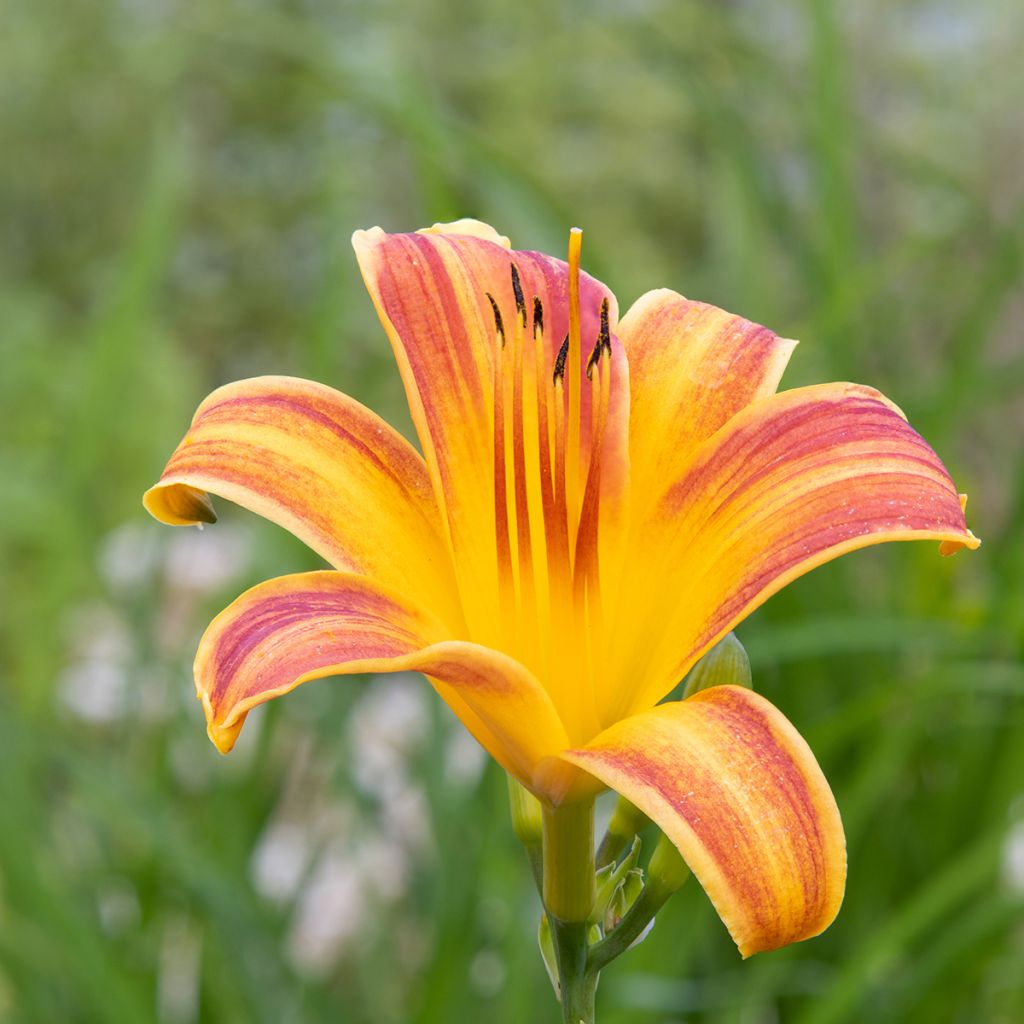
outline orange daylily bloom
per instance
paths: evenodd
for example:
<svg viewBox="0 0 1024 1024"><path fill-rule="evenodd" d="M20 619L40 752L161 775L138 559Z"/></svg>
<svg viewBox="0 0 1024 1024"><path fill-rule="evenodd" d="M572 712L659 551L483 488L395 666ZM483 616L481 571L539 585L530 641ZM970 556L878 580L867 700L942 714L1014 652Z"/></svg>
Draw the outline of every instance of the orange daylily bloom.
<svg viewBox="0 0 1024 1024"><path fill-rule="evenodd" d="M619 320L614 294L579 270L579 233L571 235L569 262L510 248L509 241L475 220L409 233L357 232L353 240L363 276L396 354L423 455L368 409L326 386L287 377L261 377L224 386L208 396L144 505L164 523L192 524L215 519L207 493L220 495L279 523L311 546L334 569L273 579L248 591L215 619L202 639L194 669L211 739L222 752L230 750L250 709L311 679L346 673L419 670L495 760L542 800L558 806L611 786L651 817L678 847L745 956L815 935L835 917L845 886L845 842L836 803L809 748L777 709L750 690L721 685L679 702L658 704L701 655L784 584L841 553L888 540L933 539L947 552L979 543L965 525L961 499L939 459L893 404L867 386L832 384L775 392L795 343L731 314L666 290L648 292Z"/></svg>

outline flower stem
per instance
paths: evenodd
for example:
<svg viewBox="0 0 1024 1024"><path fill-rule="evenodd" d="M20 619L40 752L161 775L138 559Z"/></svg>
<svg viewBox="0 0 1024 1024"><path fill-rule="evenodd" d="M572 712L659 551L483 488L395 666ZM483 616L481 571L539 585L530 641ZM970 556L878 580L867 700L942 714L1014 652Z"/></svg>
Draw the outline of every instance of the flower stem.
<svg viewBox="0 0 1024 1024"><path fill-rule="evenodd" d="M590 924L589 919L595 899L594 841L594 803L592 799L556 807L545 805L543 809L543 899L551 930L557 963L561 995L563 1024L593 1024L597 973L587 970Z"/></svg>
<svg viewBox="0 0 1024 1024"><path fill-rule="evenodd" d="M543 902L548 913L563 923L586 922L591 912L595 897L594 851L594 803L591 799L555 807L545 805L543 811Z"/></svg>
<svg viewBox="0 0 1024 1024"><path fill-rule="evenodd" d="M568 923L549 915L559 970L563 1024L595 1024L595 997L598 973L587 971L589 922L585 921Z"/></svg>

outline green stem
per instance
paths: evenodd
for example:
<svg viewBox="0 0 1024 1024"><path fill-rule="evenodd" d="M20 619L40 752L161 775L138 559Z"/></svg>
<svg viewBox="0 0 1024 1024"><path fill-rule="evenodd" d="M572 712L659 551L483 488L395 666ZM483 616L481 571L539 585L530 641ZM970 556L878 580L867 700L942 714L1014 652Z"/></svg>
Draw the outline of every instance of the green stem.
<svg viewBox="0 0 1024 1024"><path fill-rule="evenodd" d="M594 840L594 803L591 799L555 807L543 805L543 900L547 912L562 923L587 922L595 901Z"/></svg>
<svg viewBox="0 0 1024 1024"><path fill-rule="evenodd" d="M543 805L543 899L551 930L556 957L561 994L563 1024L594 1024L597 973L587 970L590 924L589 919L595 900L594 837L594 803L592 799L556 807Z"/></svg>
<svg viewBox="0 0 1024 1024"><path fill-rule="evenodd" d="M568 923L548 915L558 962L563 1024L595 1024L595 997L598 977L597 972L589 972L587 968L589 923L585 921Z"/></svg>

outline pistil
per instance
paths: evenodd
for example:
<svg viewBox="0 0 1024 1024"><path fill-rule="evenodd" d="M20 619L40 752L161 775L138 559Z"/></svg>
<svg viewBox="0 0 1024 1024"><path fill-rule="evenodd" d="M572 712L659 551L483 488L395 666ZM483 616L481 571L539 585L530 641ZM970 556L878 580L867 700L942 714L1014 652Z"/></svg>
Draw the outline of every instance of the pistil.
<svg viewBox="0 0 1024 1024"><path fill-rule="evenodd" d="M579 503L581 388L580 376L581 356L581 337L579 280L582 240L582 231L575 227L570 230L568 261L569 322L567 360L569 370L567 383L568 401L566 460L566 496L569 519L567 523L570 553L575 550Z"/></svg>

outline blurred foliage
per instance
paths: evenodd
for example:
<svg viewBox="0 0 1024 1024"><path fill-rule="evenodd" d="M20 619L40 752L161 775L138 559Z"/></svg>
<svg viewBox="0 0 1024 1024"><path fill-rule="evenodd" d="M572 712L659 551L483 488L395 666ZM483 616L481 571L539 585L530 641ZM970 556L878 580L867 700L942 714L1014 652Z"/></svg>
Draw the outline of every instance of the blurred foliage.
<svg viewBox="0 0 1024 1024"><path fill-rule="evenodd" d="M852 869L843 913L822 938L742 964L698 886L676 895L649 938L601 979L602 1022L1012 1022L1024 1019L1024 533L1024 287L1024 190L1021 186L1024 7L1010 0L877 2L609 2L328 0L39 0L5 6L0 43L0 408L0 552L0 1020L15 1022L517 1022L555 1017L534 939L538 906L505 815L504 782L491 766L478 776L447 713L412 681L321 683L256 716L238 753L222 761L206 742L188 676L196 638L210 616L250 582L316 564L298 544L233 509L197 544L146 520L138 503L203 395L225 380L263 372L310 375L349 391L407 429L398 380L347 244L352 229L377 223L396 230L470 214L498 224L518 245L560 251L572 222L587 229L586 264L616 289L623 308L648 287L671 286L802 338L787 383L849 378L875 384L900 403L971 496L970 524L986 543L978 554L941 561L930 545L886 546L818 570L780 594L741 629L756 683L806 734L835 790L847 827ZM378 772L369 752L399 743L372 696L382 684L416 724ZM216 569L229 542L244 555Z"/></svg>

